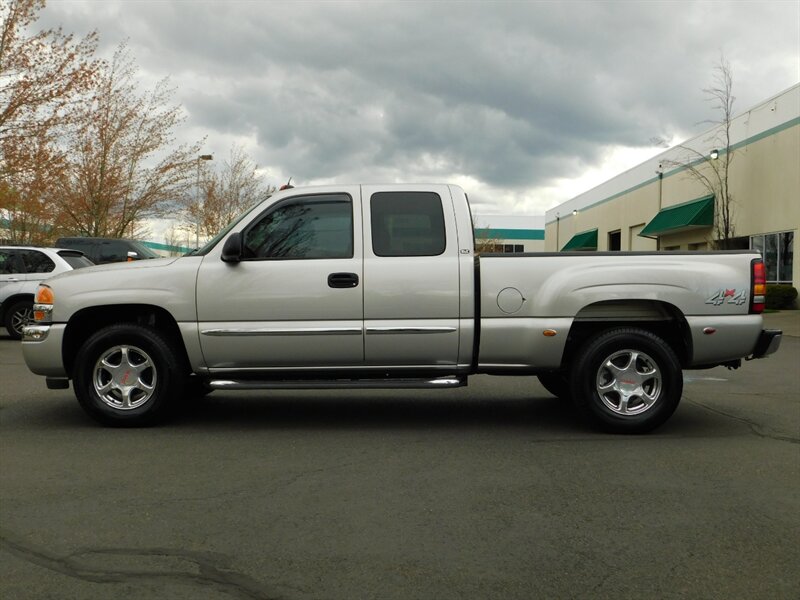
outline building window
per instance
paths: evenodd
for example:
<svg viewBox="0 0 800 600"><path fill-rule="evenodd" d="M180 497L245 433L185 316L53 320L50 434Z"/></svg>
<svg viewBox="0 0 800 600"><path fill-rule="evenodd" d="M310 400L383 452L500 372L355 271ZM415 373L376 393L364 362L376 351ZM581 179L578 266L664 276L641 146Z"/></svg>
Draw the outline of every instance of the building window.
<svg viewBox="0 0 800 600"><path fill-rule="evenodd" d="M610 232L608 234L608 251L621 251L621 230Z"/></svg>
<svg viewBox="0 0 800 600"><path fill-rule="evenodd" d="M750 248L759 251L763 257L766 268L768 283L785 283L792 284L794 233L793 231L782 232L760 235L750 237Z"/></svg>

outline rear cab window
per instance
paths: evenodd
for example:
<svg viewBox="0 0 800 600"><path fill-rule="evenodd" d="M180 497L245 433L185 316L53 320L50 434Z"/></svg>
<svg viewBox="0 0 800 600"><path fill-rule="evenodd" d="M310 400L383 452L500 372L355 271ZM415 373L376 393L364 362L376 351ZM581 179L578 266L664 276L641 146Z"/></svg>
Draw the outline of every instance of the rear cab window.
<svg viewBox="0 0 800 600"><path fill-rule="evenodd" d="M370 201L371 225L373 252L376 256L386 257L413 256L439 256L445 251L446 244L445 225L441 197L433 192L379 192L372 195Z"/></svg>

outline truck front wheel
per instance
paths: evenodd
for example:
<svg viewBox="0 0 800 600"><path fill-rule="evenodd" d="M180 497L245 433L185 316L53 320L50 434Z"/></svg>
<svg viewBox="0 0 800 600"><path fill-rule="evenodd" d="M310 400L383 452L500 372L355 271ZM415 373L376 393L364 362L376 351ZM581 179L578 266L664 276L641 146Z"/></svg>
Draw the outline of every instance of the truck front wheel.
<svg viewBox="0 0 800 600"><path fill-rule="evenodd" d="M676 355L663 339L645 330L636 328L621 328L604 332L587 342L572 365L570 383L573 400L577 408L594 424L608 431L619 433L644 433L661 425L672 415L680 402L683 384L682 371Z"/></svg>
<svg viewBox="0 0 800 600"><path fill-rule="evenodd" d="M104 425L130 427L151 425L162 419L182 395L186 370L181 368L179 356L170 342L154 329L133 324L118 324L106 327L93 334L80 348L77 355L73 374L75 394L81 406L93 418Z"/></svg>

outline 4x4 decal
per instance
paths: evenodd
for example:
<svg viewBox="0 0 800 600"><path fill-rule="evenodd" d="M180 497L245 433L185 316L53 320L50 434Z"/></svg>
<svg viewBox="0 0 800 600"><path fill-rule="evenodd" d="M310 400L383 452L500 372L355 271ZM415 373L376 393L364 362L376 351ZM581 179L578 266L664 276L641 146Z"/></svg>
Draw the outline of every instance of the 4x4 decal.
<svg viewBox="0 0 800 600"><path fill-rule="evenodd" d="M747 290L745 289L737 291L736 289L721 289L708 298L705 303L719 306L727 302L728 304L743 305L747 300Z"/></svg>

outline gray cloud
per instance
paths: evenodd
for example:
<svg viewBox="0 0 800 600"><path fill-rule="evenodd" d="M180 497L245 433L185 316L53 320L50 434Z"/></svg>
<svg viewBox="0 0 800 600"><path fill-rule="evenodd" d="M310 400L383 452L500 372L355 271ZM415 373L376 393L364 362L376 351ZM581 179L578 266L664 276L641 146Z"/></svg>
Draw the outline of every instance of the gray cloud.
<svg viewBox="0 0 800 600"><path fill-rule="evenodd" d="M212 148L216 137L246 136L257 140L256 158L279 177L294 176L300 182L324 180L448 180L462 175L477 180L488 193L482 200L526 194L534 200L522 209L543 210L535 201L536 190L597 164L607 146L647 147L653 137L697 131L696 123L713 116L700 91L711 81L713 66L723 51L732 64L739 111L797 82L800 9L798 3L722 2L674 3L440 3L304 2L300 3L206 2L71 2L50 4L43 13L42 24L60 24L76 34L95 27L109 48L126 37L145 74L155 77L170 75L188 112L192 131L205 131ZM228 148L213 148L220 155Z"/></svg>

